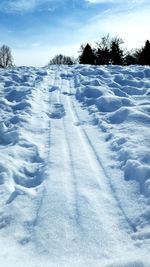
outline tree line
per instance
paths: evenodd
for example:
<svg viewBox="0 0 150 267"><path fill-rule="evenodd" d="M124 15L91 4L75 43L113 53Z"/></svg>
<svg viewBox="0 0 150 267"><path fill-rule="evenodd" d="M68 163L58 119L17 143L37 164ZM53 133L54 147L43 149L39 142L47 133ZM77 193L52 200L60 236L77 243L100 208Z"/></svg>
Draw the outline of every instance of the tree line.
<svg viewBox="0 0 150 267"><path fill-rule="evenodd" d="M150 41L148 40L146 41L144 46L139 49L136 49L129 52L130 51L124 51L121 47L122 43L123 45L123 41L121 38L115 37L111 39L110 38L108 34L107 36L103 37L99 43L96 43L96 48L92 48L88 42L86 45L81 45L81 48L79 58L79 63L82 64L103 65L113 64L114 65L129 65L133 64L146 65L150 65Z"/></svg>
<svg viewBox="0 0 150 267"><path fill-rule="evenodd" d="M79 57L76 60L70 57L68 57L61 55L62 54L56 56L51 60L50 61L48 65L54 64L61 65L59 64L71 65L77 63L81 64L102 65L106 65L110 64L117 65L131 65L135 64L142 65L150 65L150 42L148 39L145 43L144 46L138 49L127 51L123 50L121 46L124 43L122 39L117 37L110 38L110 36L108 35L101 38L100 42L96 43L96 47L92 48L88 42L86 45L81 45L79 53L80 53Z"/></svg>
<svg viewBox="0 0 150 267"><path fill-rule="evenodd" d="M78 59L75 59L71 57L67 56L61 54L57 55L49 61L48 65L62 65L60 64L68 65L72 65L77 63L81 64L102 65L107 65L111 64L116 65L131 65L135 64L142 65L150 65L150 40L145 41L144 46L138 49L127 51L123 50L121 46L123 43L123 39L116 37L112 38L108 35L101 38L100 42L97 42L95 47L93 47L88 43L85 45L81 45L79 53L80 53ZM13 67L13 59L11 49L7 46L3 44L0 48L0 68L8 68Z"/></svg>

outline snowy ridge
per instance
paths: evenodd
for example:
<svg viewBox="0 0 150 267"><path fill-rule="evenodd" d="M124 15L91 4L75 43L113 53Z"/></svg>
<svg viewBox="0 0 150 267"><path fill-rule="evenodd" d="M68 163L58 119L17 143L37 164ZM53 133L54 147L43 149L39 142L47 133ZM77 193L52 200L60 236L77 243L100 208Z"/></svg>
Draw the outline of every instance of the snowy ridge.
<svg viewBox="0 0 150 267"><path fill-rule="evenodd" d="M136 180L138 180L140 184L141 192L146 195L148 195L147 180L150 174L150 170L148 166L150 161L149 154L149 149L148 147L142 151L138 151L138 146L136 149L137 142L143 141L144 142L148 142L149 134L147 127L150 123L149 108L149 95L150 69L141 67L132 67L124 68L111 66L113 67L103 68L103 76L101 70L98 76L102 75L101 79L95 81L91 76L82 89L82 84L85 84L84 80L84 76L80 77L81 81L76 94L76 98L83 102L89 111L89 112L94 114L94 118L97 122L98 126L105 132L107 132L107 141L110 142L112 150L118 151L118 159L120 160L122 169L124 169L126 179L133 179L133 172ZM96 83L94 90L97 91L97 95L93 94L90 85ZM126 137L126 130L128 135L130 131L131 135ZM145 126L145 136L142 135ZM127 127L125 132L123 127ZM136 134L139 129L139 135ZM121 137L119 136L119 132L121 132ZM109 90L106 90L107 86ZM146 184L142 184L145 182L146 180Z"/></svg>
<svg viewBox="0 0 150 267"><path fill-rule="evenodd" d="M43 85L41 83L47 72L43 70L31 68L20 68L20 69L9 71L1 71L1 122L0 126L1 132L1 158L0 162L1 168L1 220L0 227L6 236L8 228L11 233L12 231L12 238L21 244L28 243L30 238L29 234L30 230L30 224L34 223L38 207L37 203L33 203L33 198L38 204L40 197L36 197L39 189L38 186L42 183L44 178L43 173L45 148L43 144L41 147L41 134L45 132L46 125L45 124L45 120L41 121L39 129L39 117L41 120L43 109L40 113L40 94L35 94L40 86L41 93ZM33 211L31 217L31 209ZM21 196L21 202L19 199Z"/></svg>
<svg viewBox="0 0 150 267"><path fill-rule="evenodd" d="M149 266L150 262L148 254L150 247L150 179L149 134L148 127L150 122L149 107L150 68L138 66L122 67L118 66L98 67L77 65L70 67L64 67L53 66L49 68L29 68L23 67L12 70L0 70L0 168L0 265L8 267L43 266L51 267L60 266L73 267L77 266L114 267L134 267ZM7 248L10 243L12 248Z"/></svg>

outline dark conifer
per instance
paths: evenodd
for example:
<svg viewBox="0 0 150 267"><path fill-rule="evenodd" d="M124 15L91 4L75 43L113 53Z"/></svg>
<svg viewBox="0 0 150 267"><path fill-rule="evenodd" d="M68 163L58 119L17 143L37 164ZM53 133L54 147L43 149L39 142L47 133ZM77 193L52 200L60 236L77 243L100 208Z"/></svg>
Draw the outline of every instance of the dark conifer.
<svg viewBox="0 0 150 267"><path fill-rule="evenodd" d="M124 60L124 64L128 66L129 65L131 65L136 64L137 60L136 62L136 57L134 56L135 55L128 52L125 57Z"/></svg>
<svg viewBox="0 0 150 267"><path fill-rule="evenodd" d="M82 64L89 64L94 65L96 61L96 58L94 52L89 44L87 42L87 45L85 47L81 46L82 52L81 50L81 55L79 57L79 63Z"/></svg>
<svg viewBox="0 0 150 267"><path fill-rule="evenodd" d="M141 51L140 55L139 56L139 62L138 63L142 65L150 65L150 43L148 39L145 43L145 45Z"/></svg>
<svg viewBox="0 0 150 267"><path fill-rule="evenodd" d="M96 64L101 65L106 65L104 64L108 65L110 62L110 40L109 35L102 37L101 41L99 42L101 43L97 43L97 46L98 48L96 52Z"/></svg>
<svg viewBox="0 0 150 267"><path fill-rule="evenodd" d="M100 47L97 51L97 55L96 53L97 59L96 64L99 65L108 65L110 62L110 51L106 48L103 50L101 50Z"/></svg>
<svg viewBox="0 0 150 267"><path fill-rule="evenodd" d="M111 54L111 63L115 65L123 65L123 52L121 48L120 47L121 42L122 44L122 40L116 37L116 38L113 39L111 43L110 56Z"/></svg>

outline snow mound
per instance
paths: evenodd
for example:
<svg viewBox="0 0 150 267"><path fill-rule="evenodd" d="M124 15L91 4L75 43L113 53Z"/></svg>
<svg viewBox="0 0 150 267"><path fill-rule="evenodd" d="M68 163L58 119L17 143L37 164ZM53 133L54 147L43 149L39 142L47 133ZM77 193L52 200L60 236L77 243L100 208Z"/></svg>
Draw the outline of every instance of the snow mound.
<svg viewBox="0 0 150 267"><path fill-rule="evenodd" d="M101 96L96 102L96 106L98 107L99 111L106 112L112 112L118 109L123 106L131 106L133 105L131 100L127 98L123 97L111 96Z"/></svg>
<svg viewBox="0 0 150 267"><path fill-rule="evenodd" d="M138 123L148 124L149 126L150 122L150 116L149 116L143 112L139 111L138 112L135 108L127 107L120 107L117 111L113 112L107 116L108 119L110 123L115 124L123 123L125 120L137 122L136 123L140 122Z"/></svg>
<svg viewBox="0 0 150 267"><path fill-rule="evenodd" d="M150 196L149 194L150 186L150 168L149 166L145 164L141 164L139 161L135 160L127 160L126 164L124 170L125 168L125 179L129 179L136 180L140 183L140 186L141 192L148 196Z"/></svg>
<svg viewBox="0 0 150 267"><path fill-rule="evenodd" d="M15 102L13 101L18 102L19 102L27 97L28 97L29 93L30 95L31 89L27 89L26 87L21 87L20 85L18 89L15 89L11 88L13 89L8 91L11 91L6 95L6 99L10 102Z"/></svg>
<svg viewBox="0 0 150 267"><path fill-rule="evenodd" d="M32 189L40 185L43 181L42 171L43 165L43 161L40 155L39 149L30 136L33 136L26 127L27 123L29 124L33 115L34 104L32 98L34 95L34 90L36 90L35 83L37 75L38 73L40 75L41 81L43 81L43 77L47 75L47 71L34 68L29 68L23 67L12 70L2 70L1 82L3 85L1 92L0 111L1 120L0 127L0 184L7 188L3 198L4 203L9 204L13 202L16 198L18 199L20 194L33 195L35 194L31 194ZM38 87L38 82L36 84Z"/></svg>
<svg viewBox="0 0 150 267"><path fill-rule="evenodd" d="M16 143L19 139L19 135L18 130L14 128L13 130L13 127L9 129L9 127L8 129L4 123L1 123L0 126L0 133L1 137L0 142L1 145L7 145L12 143Z"/></svg>
<svg viewBox="0 0 150 267"><path fill-rule="evenodd" d="M123 67L119 66L97 67L81 67L78 70L78 77L76 85L76 96L77 100L83 103L85 108L87 108L93 119L106 137L105 138L113 152L115 152L118 163L124 174L125 180L135 180L139 185L141 194L149 197L149 170L148 165L150 161L147 150L149 146L149 141L148 128L150 124L150 108L149 87L150 67L136 66ZM138 147L142 143L144 147Z"/></svg>

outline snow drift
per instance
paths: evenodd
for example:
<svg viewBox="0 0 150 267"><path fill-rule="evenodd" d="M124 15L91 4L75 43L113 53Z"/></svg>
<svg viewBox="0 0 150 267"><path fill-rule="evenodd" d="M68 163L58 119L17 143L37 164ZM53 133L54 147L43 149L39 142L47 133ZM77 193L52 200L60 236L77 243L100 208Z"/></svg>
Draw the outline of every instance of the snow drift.
<svg viewBox="0 0 150 267"><path fill-rule="evenodd" d="M0 266L7 267L43 266L80 267L88 266L103 267L150 267L149 251L150 247L150 156L149 152L150 96L150 67L140 66L123 67L119 66L92 66L76 65L71 67L63 66L51 66L47 68L32 68L22 67L9 70L0 70Z"/></svg>

